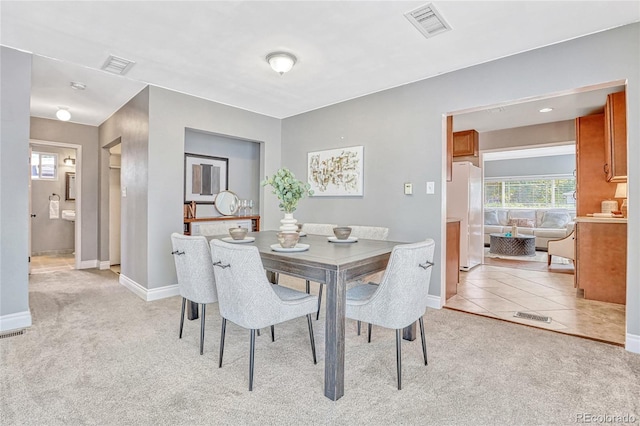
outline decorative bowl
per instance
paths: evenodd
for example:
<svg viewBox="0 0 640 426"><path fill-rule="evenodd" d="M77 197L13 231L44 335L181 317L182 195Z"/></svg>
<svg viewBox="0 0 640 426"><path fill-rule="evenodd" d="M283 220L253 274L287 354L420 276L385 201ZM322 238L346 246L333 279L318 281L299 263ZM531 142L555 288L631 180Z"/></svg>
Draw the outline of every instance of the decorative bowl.
<svg viewBox="0 0 640 426"><path fill-rule="evenodd" d="M248 228L237 227L235 228L231 228L229 229L229 233L234 240L243 240L246 236L248 232Z"/></svg>
<svg viewBox="0 0 640 426"><path fill-rule="evenodd" d="M352 230L350 227L336 227L332 229L337 239L342 240L348 239L350 235Z"/></svg>
<svg viewBox="0 0 640 426"><path fill-rule="evenodd" d="M299 232L279 232L277 235L278 241L281 247L286 248L291 248L295 247L299 240Z"/></svg>

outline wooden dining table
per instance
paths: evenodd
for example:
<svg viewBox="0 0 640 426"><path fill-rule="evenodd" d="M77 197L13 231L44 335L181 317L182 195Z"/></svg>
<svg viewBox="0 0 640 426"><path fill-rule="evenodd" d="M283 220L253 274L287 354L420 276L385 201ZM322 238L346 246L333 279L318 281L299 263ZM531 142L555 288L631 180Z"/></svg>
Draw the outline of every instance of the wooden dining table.
<svg viewBox="0 0 640 426"><path fill-rule="evenodd" d="M359 239L355 242L331 242L327 236L313 235L300 236L299 244L309 244L308 250L297 252L286 252L274 251L271 246L277 243L277 230L248 233L247 237L254 237L255 241L246 244L254 245L258 248L265 270L275 273L284 274L315 282L322 283L326 285L325 348L324 393L327 398L336 401L344 395L345 329L346 287L347 283L386 268L392 250L399 242ZM415 340L415 324L404 331L404 339ZM220 238L221 235L207 238Z"/></svg>

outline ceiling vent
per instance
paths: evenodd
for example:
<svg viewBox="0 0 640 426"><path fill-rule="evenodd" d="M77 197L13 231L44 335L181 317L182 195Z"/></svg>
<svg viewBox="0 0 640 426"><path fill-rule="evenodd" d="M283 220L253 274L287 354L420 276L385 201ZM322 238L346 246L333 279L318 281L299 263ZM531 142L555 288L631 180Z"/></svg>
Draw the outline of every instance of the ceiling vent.
<svg viewBox="0 0 640 426"><path fill-rule="evenodd" d="M101 69L114 74L123 75L127 73L136 62L132 61L112 55L110 55L102 66Z"/></svg>
<svg viewBox="0 0 640 426"><path fill-rule="evenodd" d="M436 35L450 30L451 26L445 21L441 15L435 8L432 3L423 6L406 13L404 15L425 37L430 38Z"/></svg>

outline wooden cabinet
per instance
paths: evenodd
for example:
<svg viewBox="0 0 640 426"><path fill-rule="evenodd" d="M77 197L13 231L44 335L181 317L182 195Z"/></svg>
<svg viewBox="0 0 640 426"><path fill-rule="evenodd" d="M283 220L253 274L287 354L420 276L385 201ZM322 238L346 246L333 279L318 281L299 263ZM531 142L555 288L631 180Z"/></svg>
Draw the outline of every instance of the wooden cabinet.
<svg viewBox="0 0 640 426"><path fill-rule="evenodd" d="M608 95L605 107L605 158L604 171L607 181L616 182L627 182L627 140L626 117L626 99L625 92L623 91Z"/></svg>
<svg viewBox="0 0 640 426"><path fill-rule="evenodd" d="M626 270L627 248L627 228L626 219L577 218L576 227L576 246L575 273L574 277L576 287L584 290L584 298L606 302L622 304L626 304Z"/></svg>
<svg viewBox="0 0 640 426"><path fill-rule="evenodd" d="M459 282L459 275L460 263L459 256L460 234L460 220L447 219L446 238L446 300L457 294L457 286Z"/></svg>
<svg viewBox="0 0 640 426"><path fill-rule="evenodd" d="M465 130L467 131L453 132L453 157L462 156L478 156L479 135L477 131L473 130Z"/></svg>
<svg viewBox="0 0 640 426"><path fill-rule="evenodd" d="M260 216L232 216L208 217L188 219L184 218L184 228L183 233L186 235L196 235L200 234L196 228L203 224L214 222L227 222L230 227L235 227L239 225L248 227L249 231L255 232L260 231Z"/></svg>
<svg viewBox="0 0 640 426"><path fill-rule="evenodd" d="M605 114L596 114L577 118L575 123L576 133L576 206L577 216L583 216L601 211L601 202L614 196L617 184L606 181L606 177L602 172L605 160Z"/></svg>

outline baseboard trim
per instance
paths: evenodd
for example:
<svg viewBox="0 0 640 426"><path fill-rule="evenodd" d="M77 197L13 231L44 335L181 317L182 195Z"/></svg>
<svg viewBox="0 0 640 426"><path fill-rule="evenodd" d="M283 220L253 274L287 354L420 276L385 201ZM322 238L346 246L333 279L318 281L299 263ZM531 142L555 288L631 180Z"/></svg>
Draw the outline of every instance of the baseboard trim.
<svg viewBox="0 0 640 426"><path fill-rule="evenodd" d="M23 311L16 313L0 316L0 332L5 332L20 329L27 328L32 325L32 319L30 311Z"/></svg>
<svg viewBox="0 0 640 426"><path fill-rule="evenodd" d="M439 296L428 295L427 300L427 307L434 309L441 309L442 305L441 301L441 297Z"/></svg>
<svg viewBox="0 0 640 426"><path fill-rule="evenodd" d="M81 261L79 264L78 270L79 269L86 269L97 268L98 266L98 260L88 260L86 261Z"/></svg>
<svg viewBox="0 0 640 426"><path fill-rule="evenodd" d="M110 269L111 264L110 263L109 261L100 261L98 266L100 270L105 270Z"/></svg>
<svg viewBox="0 0 640 426"><path fill-rule="evenodd" d="M174 296L179 295L179 288L177 284L165 286L157 288L149 289L146 288L122 274L119 274L119 283L131 291L145 301L151 301L158 300Z"/></svg>
<svg viewBox="0 0 640 426"><path fill-rule="evenodd" d="M625 349L630 352L640 354L640 335L635 335L628 333L626 335L626 342Z"/></svg>

